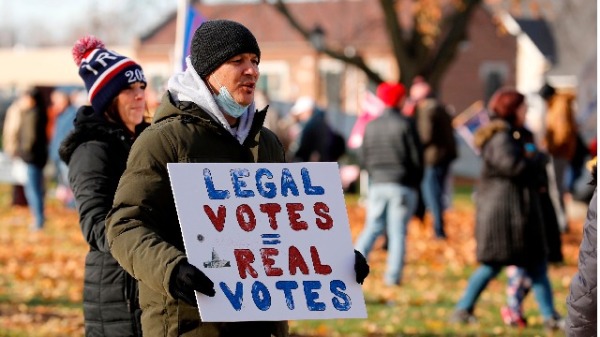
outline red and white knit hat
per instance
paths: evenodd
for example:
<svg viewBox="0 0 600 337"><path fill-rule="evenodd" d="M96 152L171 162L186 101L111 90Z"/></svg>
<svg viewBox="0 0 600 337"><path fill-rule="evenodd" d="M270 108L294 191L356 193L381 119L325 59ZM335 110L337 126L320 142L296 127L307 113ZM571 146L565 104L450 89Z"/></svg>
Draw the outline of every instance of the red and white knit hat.
<svg viewBox="0 0 600 337"><path fill-rule="evenodd" d="M88 93L88 98L93 108L97 112L105 112L115 97L125 88L136 82L140 82L147 83L141 66L132 60L113 51L105 49L104 43L100 40L93 36L87 36L78 40L73 47L72 52L75 63L79 66L79 75L83 80Z"/></svg>

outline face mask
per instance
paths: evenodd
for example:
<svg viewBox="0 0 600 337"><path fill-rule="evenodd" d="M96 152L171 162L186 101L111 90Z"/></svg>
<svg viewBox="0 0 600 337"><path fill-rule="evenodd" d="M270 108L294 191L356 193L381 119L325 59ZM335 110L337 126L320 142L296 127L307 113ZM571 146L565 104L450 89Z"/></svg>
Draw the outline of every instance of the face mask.
<svg viewBox="0 0 600 337"><path fill-rule="evenodd" d="M246 110L248 106L243 106L236 102L231 95L227 88L219 83L220 87L219 94L214 97L217 104L222 110L230 116L235 118L239 118Z"/></svg>

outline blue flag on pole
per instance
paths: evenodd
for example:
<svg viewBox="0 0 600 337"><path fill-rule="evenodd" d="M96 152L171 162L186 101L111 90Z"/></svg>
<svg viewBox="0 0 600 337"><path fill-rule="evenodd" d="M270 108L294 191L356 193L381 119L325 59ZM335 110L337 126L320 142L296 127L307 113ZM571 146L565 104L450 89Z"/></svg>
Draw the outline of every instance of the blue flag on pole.
<svg viewBox="0 0 600 337"><path fill-rule="evenodd" d="M187 3L185 23L184 27L183 50L182 58L181 63L181 69L184 70L188 67L186 65L185 58L190 54L191 43L194 33L199 26L205 21L205 17L204 17L198 12L193 4L193 1Z"/></svg>

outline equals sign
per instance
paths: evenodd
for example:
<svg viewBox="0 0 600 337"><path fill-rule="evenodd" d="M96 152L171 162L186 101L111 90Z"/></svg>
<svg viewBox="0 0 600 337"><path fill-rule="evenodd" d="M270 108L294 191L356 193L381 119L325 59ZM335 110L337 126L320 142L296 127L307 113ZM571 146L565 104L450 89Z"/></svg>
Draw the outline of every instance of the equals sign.
<svg viewBox="0 0 600 337"><path fill-rule="evenodd" d="M261 234L261 237L263 241L263 245L276 245L282 242L279 240L280 236L279 234Z"/></svg>

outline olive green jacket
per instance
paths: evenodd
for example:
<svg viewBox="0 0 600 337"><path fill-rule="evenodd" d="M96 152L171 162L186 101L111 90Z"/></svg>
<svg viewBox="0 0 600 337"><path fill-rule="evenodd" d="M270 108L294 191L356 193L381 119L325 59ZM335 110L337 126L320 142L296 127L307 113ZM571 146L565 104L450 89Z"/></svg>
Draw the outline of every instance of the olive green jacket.
<svg viewBox="0 0 600 337"><path fill-rule="evenodd" d="M260 132L258 152L258 162L284 162L284 153L280 142L272 132L262 126L267 109L256 112L249 133L243 145L203 109L191 102L178 102L175 107L168 91L164 96L154 118L154 123L141 134L132 147L125 171L120 181L111 210L107 218L107 236L111 252L124 269L139 280L143 336L228 336L240 331L249 336L288 336L287 322L201 323L197 309L173 297L169 290L171 275L176 264L186 257L181 230L178 219L167 170L167 163L220 162L255 162L252 151L256 144L256 135Z"/></svg>

